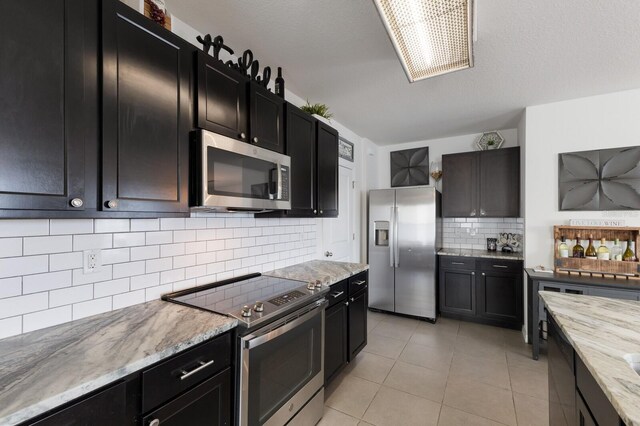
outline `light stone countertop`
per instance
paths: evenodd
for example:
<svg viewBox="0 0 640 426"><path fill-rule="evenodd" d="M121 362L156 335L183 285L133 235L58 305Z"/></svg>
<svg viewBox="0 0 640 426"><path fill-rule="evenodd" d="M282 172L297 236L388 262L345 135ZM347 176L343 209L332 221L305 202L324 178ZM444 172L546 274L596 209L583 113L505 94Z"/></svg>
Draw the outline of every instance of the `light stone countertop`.
<svg viewBox="0 0 640 426"><path fill-rule="evenodd" d="M263 273L263 275L308 282L319 280L323 283L330 285L343 280L358 273L369 269L369 265L365 264L319 260L313 260L291 266Z"/></svg>
<svg viewBox="0 0 640 426"><path fill-rule="evenodd" d="M13 425L41 414L170 356L234 328L238 324L236 319L158 300L102 314L44 329L0 340L0 425Z"/></svg>
<svg viewBox="0 0 640 426"><path fill-rule="evenodd" d="M625 354L640 353L640 302L599 297L540 291L540 295L547 309L552 315L602 390L627 426L640 426L640 377L623 358Z"/></svg>
<svg viewBox="0 0 640 426"><path fill-rule="evenodd" d="M447 248L443 248L438 251L438 255L468 257L485 258L509 260L523 260L522 252L511 253L507 253L499 251L491 252L486 250L470 249Z"/></svg>

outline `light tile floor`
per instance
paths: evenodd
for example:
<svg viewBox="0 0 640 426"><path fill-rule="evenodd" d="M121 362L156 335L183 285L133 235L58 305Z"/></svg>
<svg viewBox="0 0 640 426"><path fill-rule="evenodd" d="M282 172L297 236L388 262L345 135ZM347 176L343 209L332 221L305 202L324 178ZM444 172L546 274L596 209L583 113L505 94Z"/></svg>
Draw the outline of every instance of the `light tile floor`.
<svg viewBox="0 0 640 426"><path fill-rule="evenodd" d="M434 425L449 426L489 426L493 425L548 426L547 360L543 355L538 362L531 359L530 346L523 342L521 332L447 319L440 319L434 324L392 315L369 312L368 321L369 330L368 344L352 363L326 389L325 414L319 426L365 425L386 426Z"/></svg>

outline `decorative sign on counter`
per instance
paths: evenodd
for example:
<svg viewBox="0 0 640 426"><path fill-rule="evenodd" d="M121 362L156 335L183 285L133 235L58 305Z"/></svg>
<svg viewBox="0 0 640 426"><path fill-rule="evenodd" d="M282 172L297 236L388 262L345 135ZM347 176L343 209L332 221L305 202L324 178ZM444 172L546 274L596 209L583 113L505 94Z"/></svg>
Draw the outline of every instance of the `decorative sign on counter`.
<svg viewBox="0 0 640 426"><path fill-rule="evenodd" d="M568 222L570 226L579 226L588 227L592 226L605 227L622 227L626 226L626 221L621 219L572 219Z"/></svg>
<svg viewBox="0 0 640 426"><path fill-rule="evenodd" d="M264 67L261 75L259 75L260 67L259 61L255 59L252 51L247 49L238 57L237 62L230 60L225 61L225 65L266 88L268 91L268 85L271 80L271 66ZM213 39L209 33L203 36L197 36L197 40L202 46L203 52L208 55L212 47L213 49L213 58L222 62L219 56L221 50L224 50L232 56L235 51L225 44L222 36L218 35ZM281 67L278 67L278 84L279 89L277 95L284 98L284 79L282 78Z"/></svg>

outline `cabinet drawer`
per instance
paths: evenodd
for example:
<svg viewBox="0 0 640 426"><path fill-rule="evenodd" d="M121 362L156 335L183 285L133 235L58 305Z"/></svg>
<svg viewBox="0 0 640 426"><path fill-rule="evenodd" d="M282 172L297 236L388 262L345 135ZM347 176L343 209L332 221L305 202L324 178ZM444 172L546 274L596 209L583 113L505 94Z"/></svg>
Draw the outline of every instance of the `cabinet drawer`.
<svg viewBox="0 0 640 426"><path fill-rule="evenodd" d="M368 275L367 271L363 271L365 272L360 273L349 278L349 295L354 295L368 287Z"/></svg>
<svg viewBox="0 0 640 426"><path fill-rule="evenodd" d="M513 260L491 259L484 259L478 262L478 269L484 271L507 272L518 273L522 273L523 265L521 261Z"/></svg>
<svg viewBox="0 0 640 426"><path fill-rule="evenodd" d="M576 385L580 394L599 425L616 425L620 424L619 417L615 409L580 358L576 355L575 369L576 367Z"/></svg>
<svg viewBox="0 0 640 426"><path fill-rule="evenodd" d="M142 372L142 409L143 413L152 409L230 365L231 349L231 335L229 333L183 352L156 366Z"/></svg>
<svg viewBox="0 0 640 426"><path fill-rule="evenodd" d="M340 302L345 300L348 296L347 292L348 290L348 286L349 280L347 279L334 284L330 286L330 291L326 297L329 302L328 308L329 307L333 306Z"/></svg>
<svg viewBox="0 0 640 426"><path fill-rule="evenodd" d="M471 270L475 270L476 266L476 258L464 257L440 256L440 268L458 269Z"/></svg>

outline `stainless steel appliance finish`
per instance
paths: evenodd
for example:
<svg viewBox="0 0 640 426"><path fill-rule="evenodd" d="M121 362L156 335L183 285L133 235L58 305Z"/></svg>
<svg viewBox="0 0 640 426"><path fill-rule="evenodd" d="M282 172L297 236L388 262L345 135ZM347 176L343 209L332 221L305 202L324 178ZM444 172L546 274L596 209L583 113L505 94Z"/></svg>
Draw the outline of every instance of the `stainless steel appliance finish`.
<svg viewBox="0 0 640 426"><path fill-rule="evenodd" d="M442 225L440 211L440 194L432 186L400 189L375 190L369 191L369 238L368 249L370 269L369 280L369 307L382 310L431 319L435 319L436 315L437 250L439 250Z"/></svg>
<svg viewBox="0 0 640 426"><path fill-rule="evenodd" d="M283 425L290 421L294 424L315 424L323 415L323 404L317 404L318 399L323 401L324 379L324 315L326 304L325 296L330 287L317 282L311 283L253 274L164 295L164 300L218 313L225 312L239 320L238 339L238 421L238 425Z"/></svg>
<svg viewBox="0 0 640 426"><path fill-rule="evenodd" d="M196 195L198 199L196 210L223 211L248 211L287 210L291 209L290 194L290 156L275 152L204 130L197 130L195 134L199 150L198 154L199 164Z"/></svg>

